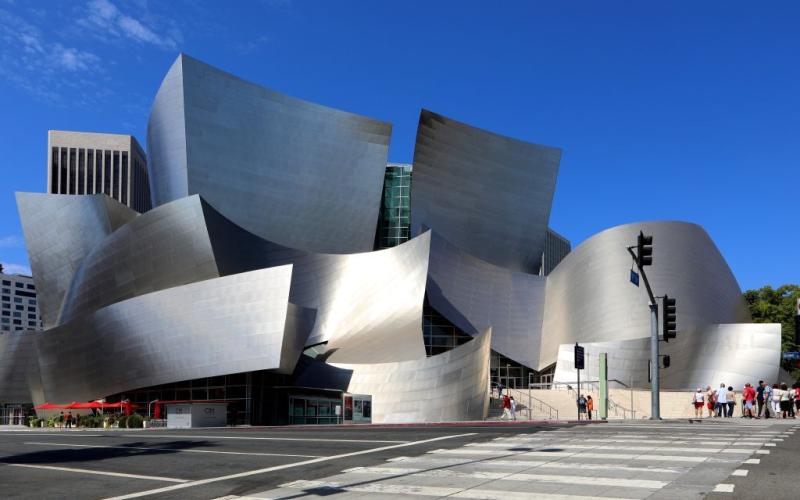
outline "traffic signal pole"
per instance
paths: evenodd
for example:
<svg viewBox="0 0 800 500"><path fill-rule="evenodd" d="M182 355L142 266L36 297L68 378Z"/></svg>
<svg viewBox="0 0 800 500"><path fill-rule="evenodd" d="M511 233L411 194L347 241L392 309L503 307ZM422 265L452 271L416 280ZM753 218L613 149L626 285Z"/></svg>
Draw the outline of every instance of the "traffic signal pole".
<svg viewBox="0 0 800 500"><path fill-rule="evenodd" d="M659 348L658 325L658 306L647 277L643 265L649 265L652 261L651 257L649 262L639 256L633 251L633 247L628 247L628 250L633 257L643 280L649 297L650 304L649 304L651 320L651 350L650 363L651 385L651 420L661 420L660 413L660 391L659 368ZM639 253L642 254L644 235L640 233ZM652 236L650 240L645 244L652 245Z"/></svg>

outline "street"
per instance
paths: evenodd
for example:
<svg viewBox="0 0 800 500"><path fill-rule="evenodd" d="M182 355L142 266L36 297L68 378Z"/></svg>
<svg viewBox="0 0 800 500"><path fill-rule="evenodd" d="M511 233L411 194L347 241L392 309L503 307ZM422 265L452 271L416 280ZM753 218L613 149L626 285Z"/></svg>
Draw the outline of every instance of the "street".
<svg viewBox="0 0 800 500"><path fill-rule="evenodd" d="M3 498L205 498L377 498L446 497L484 499L512 499L533 498L571 500L586 498L665 499L708 498L794 498L794 484L774 481L774 477L790 478L798 465L796 420L619 422L584 425L539 423L462 425L196 429L186 430L6 430L0 433L0 481Z"/></svg>

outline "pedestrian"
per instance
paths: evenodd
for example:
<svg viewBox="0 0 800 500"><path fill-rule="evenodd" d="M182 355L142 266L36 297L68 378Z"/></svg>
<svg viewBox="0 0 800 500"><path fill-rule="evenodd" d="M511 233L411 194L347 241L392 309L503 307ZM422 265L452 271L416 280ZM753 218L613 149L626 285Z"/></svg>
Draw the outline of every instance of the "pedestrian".
<svg viewBox="0 0 800 500"><path fill-rule="evenodd" d="M775 383L772 387L772 410L775 418L779 418L781 412L780 403L782 396L782 392L779 384Z"/></svg>
<svg viewBox="0 0 800 500"><path fill-rule="evenodd" d="M592 420L593 402L591 395L587 395L587 402L586 406L587 410L588 420Z"/></svg>
<svg viewBox="0 0 800 500"><path fill-rule="evenodd" d="M734 412L734 408L736 400L735 392L732 386L728 386L728 389L726 393L727 409L727 417L732 419Z"/></svg>
<svg viewBox="0 0 800 500"><path fill-rule="evenodd" d="M516 407L517 405L515 400L513 396L511 396L510 399L510 412L512 420L516 421Z"/></svg>
<svg viewBox="0 0 800 500"><path fill-rule="evenodd" d="M756 397L756 390L752 387L750 383L746 383L743 392L742 396L743 402L743 415L749 418L753 418L753 409L754 401Z"/></svg>
<svg viewBox="0 0 800 500"><path fill-rule="evenodd" d="M764 412L765 418L770 418L770 416L775 416L774 411L772 411L772 403L773 389L768 383L764 383Z"/></svg>
<svg viewBox="0 0 800 500"><path fill-rule="evenodd" d="M509 419L511 416L511 402L510 397L506 394L507 395L503 395L503 412L502 419Z"/></svg>
<svg viewBox="0 0 800 500"><path fill-rule="evenodd" d="M780 405L781 414L783 419L789 418L789 413L791 406L790 393L787 384L782 383L780 388L781 392Z"/></svg>
<svg viewBox="0 0 800 500"><path fill-rule="evenodd" d="M765 389L763 380L760 380L756 389L757 414L756 418L761 418L763 412L764 406L764 397Z"/></svg>
<svg viewBox="0 0 800 500"><path fill-rule="evenodd" d="M71 428L72 426L72 416L71 412L68 412L65 418L66 426L66 428Z"/></svg>
<svg viewBox="0 0 800 500"><path fill-rule="evenodd" d="M800 384L795 384L794 393L795 398L794 401L796 411L795 414L800 413Z"/></svg>
<svg viewBox="0 0 800 500"><path fill-rule="evenodd" d="M694 407L695 411L695 417L702 418L703 408L705 405L705 395L701 387L698 387L692 398L692 403Z"/></svg>
<svg viewBox="0 0 800 500"><path fill-rule="evenodd" d="M577 401L579 413L578 416L579 421L581 419L581 415L582 413L586 413L587 409L587 400L584 395L580 395Z"/></svg>
<svg viewBox="0 0 800 500"><path fill-rule="evenodd" d="M60 429L63 428L64 422L64 412L62 411L57 419L58 423L58 426Z"/></svg>
<svg viewBox="0 0 800 500"><path fill-rule="evenodd" d="M727 389L724 383L721 383L719 388L716 392L715 401L716 417L727 417Z"/></svg>
<svg viewBox="0 0 800 500"><path fill-rule="evenodd" d="M706 394L708 414L709 418L714 416L715 402L715 393L709 384L706 389Z"/></svg>
<svg viewBox="0 0 800 500"><path fill-rule="evenodd" d="M498 398L503 398L503 387L502 383L498 383Z"/></svg>
<svg viewBox="0 0 800 500"><path fill-rule="evenodd" d="M787 387L787 391L789 403L789 412L788 414L789 418L795 418L795 392L794 388Z"/></svg>

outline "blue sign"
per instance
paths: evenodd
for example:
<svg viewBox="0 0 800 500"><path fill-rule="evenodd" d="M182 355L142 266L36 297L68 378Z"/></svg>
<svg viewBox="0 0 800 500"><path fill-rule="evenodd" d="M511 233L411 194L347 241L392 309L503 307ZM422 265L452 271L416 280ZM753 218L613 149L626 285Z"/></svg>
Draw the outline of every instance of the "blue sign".
<svg viewBox="0 0 800 500"><path fill-rule="evenodd" d="M639 275L636 271L632 270L630 272L630 279L631 283L638 287L639 285Z"/></svg>
<svg viewBox="0 0 800 500"><path fill-rule="evenodd" d="M784 352L782 356L784 360L800 360L800 352Z"/></svg>

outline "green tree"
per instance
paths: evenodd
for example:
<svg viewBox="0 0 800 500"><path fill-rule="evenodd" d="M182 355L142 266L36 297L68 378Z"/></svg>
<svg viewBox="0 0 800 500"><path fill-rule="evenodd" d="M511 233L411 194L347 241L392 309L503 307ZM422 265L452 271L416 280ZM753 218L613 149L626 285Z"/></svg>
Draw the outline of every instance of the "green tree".
<svg viewBox="0 0 800 500"><path fill-rule="evenodd" d="M782 352L799 350L795 342L795 326L796 302L800 295L800 285L793 285L787 284L774 289L769 285L756 290L748 290L744 293L744 297L749 307L753 321L759 323L780 323L782 327ZM782 362L782 366L793 374L795 378L800 378L800 371L796 366L796 362Z"/></svg>

